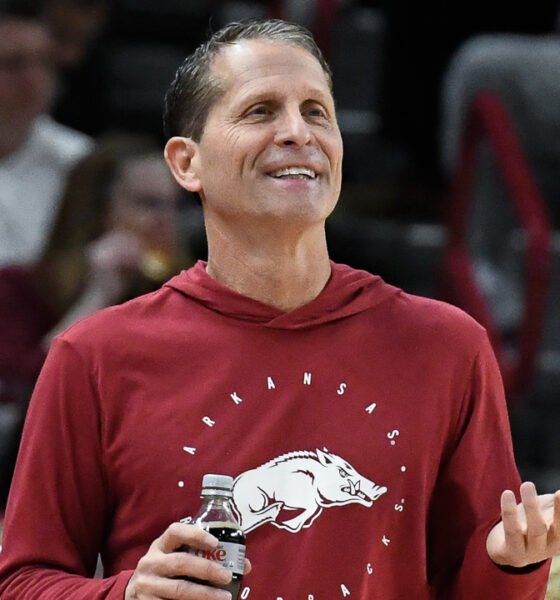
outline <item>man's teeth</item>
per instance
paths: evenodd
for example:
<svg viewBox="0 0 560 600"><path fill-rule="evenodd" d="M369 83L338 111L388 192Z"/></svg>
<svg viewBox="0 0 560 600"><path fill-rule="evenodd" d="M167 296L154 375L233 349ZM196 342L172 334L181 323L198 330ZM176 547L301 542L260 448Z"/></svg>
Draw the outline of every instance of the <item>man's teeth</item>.
<svg viewBox="0 0 560 600"><path fill-rule="evenodd" d="M313 170L303 167L290 167L288 168L280 169L276 171L271 173L270 175L277 178L287 176L300 176L312 179L316 179L316 174Z"/></svg>

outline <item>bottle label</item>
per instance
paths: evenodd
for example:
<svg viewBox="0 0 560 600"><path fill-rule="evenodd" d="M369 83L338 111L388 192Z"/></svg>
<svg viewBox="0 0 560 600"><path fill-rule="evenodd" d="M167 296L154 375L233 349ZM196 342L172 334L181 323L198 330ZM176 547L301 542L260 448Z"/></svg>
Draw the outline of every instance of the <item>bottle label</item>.
<svg viewBox="0 0 560 600"><path fill-rule="evenodd" d="M220 541L216 549L212 550L200 550L193 548L188 548L188 552L196 556L217 562L237 575L242 575L244 572L245 545L241 544Z"/></svg>

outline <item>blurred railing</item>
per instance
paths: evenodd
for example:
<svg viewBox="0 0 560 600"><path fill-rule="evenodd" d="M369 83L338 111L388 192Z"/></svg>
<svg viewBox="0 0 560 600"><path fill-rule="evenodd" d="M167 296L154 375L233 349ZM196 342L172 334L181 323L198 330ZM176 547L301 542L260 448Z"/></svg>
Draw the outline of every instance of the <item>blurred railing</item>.
<svg viewBox="0 0 560 600"><path fill-rule="evenodd" d="M531 380L541 340L550 275L550 251L551 229L542 198L507 111L499 98L492 93L483 92L474 99L464 126L459 161L451 184L447 218L448 238L443 260L444 297L467 311L486 328L501 368L508 397L512 397L521 392ZM489 302L478 284L472 252L469 248L469 220L473 199L473 188L477 173L479 147L482 142L489 144L503 180L509 202L521 229L524 241L523 288L523 312L517 335L517 349L512 353L507 349L502 333L496 325Z"/></svg>

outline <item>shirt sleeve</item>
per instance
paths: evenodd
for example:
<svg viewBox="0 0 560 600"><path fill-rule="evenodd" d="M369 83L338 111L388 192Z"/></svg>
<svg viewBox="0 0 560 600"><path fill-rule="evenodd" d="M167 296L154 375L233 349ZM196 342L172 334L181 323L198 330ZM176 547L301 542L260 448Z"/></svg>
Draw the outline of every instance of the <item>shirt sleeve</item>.
<svg viewBox="0 0 560 600"><path fill-rule="evenodd" d="M486 550L486 539L490 530L500 519L500 497L503 490L512 489L518 498L520 478L515 464L508 416L502 381L497 362L486 336L473 364L470 380L464 395L454 443L442 463L432 502L428 525L429 547L429 577L437 598L456 600L468 600L491 597L495 600L542 600L545 594L550 564L549 560L535 568L512 573L500 568L490 558Z"/></svg>
<svg viewBox="0 0 560 600"><path fill-rule="evenodd" d="M101 418L96 388L88 366L71 344L60 338L54 344L41 373L30 404L7 508L0 561L0 597L4 600L82 600L122 599L132 570L104 579L94 579L98 554L102 551L103 533L109 527L111 503L103 462Z"/></svg>

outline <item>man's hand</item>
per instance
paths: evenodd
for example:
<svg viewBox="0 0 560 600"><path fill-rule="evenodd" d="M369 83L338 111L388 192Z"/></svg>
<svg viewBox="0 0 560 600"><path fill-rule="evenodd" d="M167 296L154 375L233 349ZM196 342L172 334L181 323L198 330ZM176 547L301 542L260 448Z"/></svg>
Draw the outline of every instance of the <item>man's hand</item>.
<svg viewBox="0 0 560 600"><path fill-rule="evenodd" d="M231 600L231 594L226 591L176 578L189 577L207 581L211 584L224 585L231 581L231 572L224 567L210 560L195 556L179 549L185 545L202 550L214 550L218 544L217 539L197 526L181 523L173 523L162 535L153 542L148 551L140 560L126 588L124 600ZM251 569L250 563L246 560L244 573L249 573Z"/></svg>
<svg viewBox="0 0 560 600"><path fill-rule="evenodd" d="M488 535L486 547L490 558L497 564L515 567L520 567L540 562L560 553L560 490L553 494L537 495L534 483L526 482L521 485L520 492L522 502L518 506L514 493L510 490L504 491L501 497L501 509L502 521L495 526Z"/></svg>

